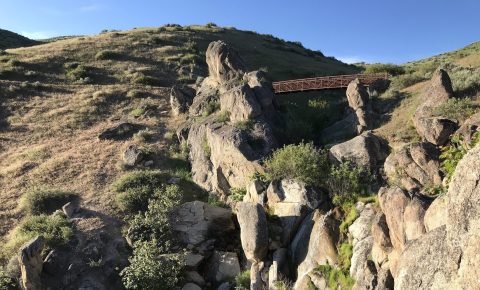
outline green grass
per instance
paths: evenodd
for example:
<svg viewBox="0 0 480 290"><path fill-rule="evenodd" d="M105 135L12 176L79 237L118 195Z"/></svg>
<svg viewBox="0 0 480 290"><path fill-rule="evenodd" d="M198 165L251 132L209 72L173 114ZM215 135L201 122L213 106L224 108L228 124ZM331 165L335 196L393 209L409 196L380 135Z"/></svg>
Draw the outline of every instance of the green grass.
<svg viewBox="0 0 480 290"><path fill-rule="evenodd" d="M337 289L348 290L352 288L355 283L354 279L348 275L348 273L336 268L329 265L320 265L315 269L319 272L326 278L329 289Z"/></svg>
<svg viewBox="0 0 480 290"><path fill-rule="evenodd" d="M75 198L74 194L70 192L66 192L61 190L49 189L36 189L28 192L22 197L21 204L22 208L29 214L35 215L44 214L50 214L57 210L62 208L62 206L71 201Z"/></svg>
<svg viewBox="0 0 480 290"><path fill-rule="evenodd" d="M340 233L345 234L347 233L348 229L349 226L359 217L359 213L353 204L346 204L342 207L345 213L345 215L339 227Z"/></svg>
<svg viewBox="0 0 480 290"><path fill-rule="evenodd" d="M250 270L246 270L241 272L235 277L236 288L235 286L235 289L238 290L246 290L250 289Z"/></svg>
<svg viewBox="0 0 480 290"><path fill-rule="evenodd" d="M117 60L121 58L122 56L119 52L115 51L107 50L103 50L96 53L95 58L97 60Z"/></svg>
<svg viewBox="0 0 480 290"><path fill-rule="evenodd" d="M10 257L19 250L21 246L38 235L45 236L47 250L56 247L66 246L72 235L72 230L69 223L64 216L57 214L52 215L38 215L25 217L14 229L5 245L3 246L2 253L4 257Z"/></svg>

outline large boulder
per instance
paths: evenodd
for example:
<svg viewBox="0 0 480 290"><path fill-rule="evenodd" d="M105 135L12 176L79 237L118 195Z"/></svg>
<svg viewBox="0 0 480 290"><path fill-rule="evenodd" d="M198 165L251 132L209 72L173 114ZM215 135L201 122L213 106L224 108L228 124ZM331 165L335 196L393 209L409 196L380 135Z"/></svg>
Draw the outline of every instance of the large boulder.
<svg viewBox="0 0 480 290"><path fill-rule="evenodd" d="M170 94L170 103L173 115L177 116L184 113L188 111L188 109L192 103L193 99L195 95L195 90L188 86L184 86L176 85L171 88Z"/></svg>
<svg viewBox="0 0 480 290"><path fill-rule="evenodd" d="M439 69L434 72L434 73L427 88L422 94L423 103L416 110L412 118L413 123L420 136L425 140L436 145L444 145L452 133L456 130L457 126L455 121L440 117L434 117L435 110L441 106L453 97L453 91L451 81L446 71Z"/></svg>
<svg viewBox="0 0 480 290"><path fill-rule="evenodd" d="M257 117L262 114L262 110L260 105L257 100L253 91L248 84L236 86L224 93L220 97L220 108L222 111L229 112L230 122L238 122L247 121Z"/></svg>
<svg viewBox="0 0 480 290"><path fill-rule="evenodd" d="M28 290L38 290L42 289L41 274L43 266L43 262L42 258L41 253L46 242L44 236L37 236L22 246L20 250L18 258L21 272L21 280L23 289Z"/></svg>
<svg viewBox="0 0 480 290"><path fill-rule="evenodd" d="M424 142L422 143L410 144L405 146L398 151L390 154L385 161L384 168L386 174L390 180L394 183L400 184L408 190L420 190L426 187L434 188L442 185L443 172L441 168L439 158L440 152L436 147L429 143Z"/></svg>
<svg viewBox="0 0 480 290"><path fill-rule="evenodd" d="M359 134L371 127L371 121L370 112L371 110L369 102L369 95L367 90L360 81L359 79L355 79L348 85L346 93L349 105L350 108L354 111L358 121L357 128L357 133Z"/></svg>
<svg viewBox="0 0 480 290"><path fill-rule="evenodd" d="M331 211L326 214L321 214L320 210L316 210L308 216L305 219L294 238L290 246L291 260L292 264L297 271L297 281L301 281L303 277L320 265L328 264L333 265L337 263L337 250L336 245L339 239L338 222L334 219Z"/></svg>
<svg viewBox="0 0 480 290"><path fill-rule="evenodd" d="M388 260L389 255L392 250L393 246L390 239L389 230L386 220L385 214L382 212L378 213L373 221L371 232L372 232L373 242L371 254L372 254L372 259L376 264L378 268L389 269Z"/></svg>
<svg viewBox="0 0 480 290"><path fill-rule="evenodd" d="M222 41L214 41L209 44L206 53L206 60L209 72L209 76L221 84L226 84L235 80L239 80L248 71L246 63L240 56L238 52L229 45Z"/></svg>
<svg viewBox="0 0 480 290"><path fill-rule="evenodd" d="M447 212L446 203L447 201L445 195L442 195L434 200L429 207L425 213L424 217L424 221L426 232L431 231L437 228L446 224L446 220Z"/></svg>
<svg viewBox="0 0 480 290"><path fill-rule="evenodd" d="M268 250L268 232L266 215L262 206L257 203L251 203L241 202L236 205L237 217L240 227L240 232L242 247L247 259L252 262L259 262L263 260Z"/></svg>
<svg viewBox="0 0 480 290"><path fill-rule="evenodd" d="M375 218L376 214L372 204L366 204L361 211L359 216L348 229L349 232L353 239L352 243L353 245L350 270L350 275L356 280L362 280L365 276L364 270L369 256L372 250L373 242L373 238L371 232L372 224Z"/></svg>
<svg viewBox="0 0 480 290"><path fill-rule="evenodd" d="M365 132L360 135L348 141L336 145L330 148L330 155L336 163L345 162L345 161L355 165L363 169L367 172L372 173L378 172L379 168L383 166L383 163L387 157L389 152L389 148L387 142L370 132Z"/></svg>
<svg viewBox="0 0 480 290"><path fill-rule="evenodd" d="M220 284L224 282L233 280L240 272L240 265L238 259L237 254L232 252L228 252L214 251L208 262L207 268L207 276L210 281L216 284Z"/></svg>
<svg viewBox="0 0 480 290"><path fill-rule="evenodd" d="M214 206L200 201L195 201L193 202L188 202L182 205L175 210L172 215L172 229L178 236L181 242L188 245L198 245L212 238L222 237L222 235L230 234L235 228L232 218L232 210Z"/></svg>

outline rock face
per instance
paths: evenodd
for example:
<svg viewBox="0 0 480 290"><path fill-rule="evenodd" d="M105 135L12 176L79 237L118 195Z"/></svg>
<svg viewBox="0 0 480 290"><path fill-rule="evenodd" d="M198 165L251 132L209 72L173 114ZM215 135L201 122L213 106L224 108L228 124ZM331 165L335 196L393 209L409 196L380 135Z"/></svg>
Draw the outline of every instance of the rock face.
<svg viewBox="0 0 480 290"><path fill-rule="evenodd" d="M372 115L368 92L357 78L348 85L346 93L349 106L348 110L345 115L344 119L336 122L322 131L321 136L322 143L335 143L355 136L371 128L372 119L371 115Z"/></svg>
<svg viewBox="0 0 480 290"><path fill-rule="evenodd" d="M469 148L473 138L474 134L480 130L480 112L478 112L466 120L456 132L461 138L462 145L463 145L467 148Z"/></svg>
<svg viewBox="0 0 480 290"><path fill-rule="evenodd" d="M456 130L457 126L456 122L445 118L433 116L436 109L453 97L453 91L451 81L447 73L444 70L440 69L435 71L426 90L423 92L422 97L423 102L416 110L412 118L415 127L420 136L425 140L436 145L444 145L452 133Z"/></svg>
<svg viewBox="0 0 480 290"><path fill-rule="evenodd" d="M217 284L224 282L229 281L235 278L240 271L240 265L236 253L226 252L214 251L208 262L208 271L207 275L209 279Z"/></svg>
<svg viewBox="0 0 480 290"><path fill-rule="evenodd" d="M177 85L172 87L170 94L170 103L172 110L172 115L177 116L186 112L187 112L192 102L195 95L195 90L187 86L179 86Z"/></svg>
<svg viewBox="0 0 480 290"><path fill-rule="evenodd" d="M397 152L390 154L387 158L384 165L385 172L391 181L400 184L408 190L418 190L427 187L434 187L442 185L443 172L441 170L439 158L440 153L438 149L434 146L432 144L423 142L424 143L411 144L404 147Z"/></svg>
<svg viewBox="0 0 480 290"><path fill-rule="evenodd" d="M357 133L359 134L371 127L370 112L369 96L368 92L359 79L356 79L348 85L346 93L349 105L355 113L358 122L357 127Z"/></svg>
<svg viewBox="0 0 480 290"><path fill-rule="evenodd" d="M198 201L186 203L179 207L172 215L172 228L178 235L180 240L185 244L198 245L206 241L211 238L219 237L230 232L235 229L232 219L232 214L231 210L214 206Z"/></svg>
<svg viewBox="0 0 480 290"><path fill-rule="evenodd" d="M207 191L216 191L228 197L230 188L244 188L249 184L251 176L257 172L263 172L263 168L259 165L259 160L268 154L278 145L274 136L271 123L275 120L277 114L271 85L267 82L263 72L248 72L244 62L233 48L221 41L217 41L210 44L206 53L210 76L204 79L189 109L189 116L194 117L203 116L203 120L189 123L188 143L190 148L190 159L192 164L193 180ZM248 124L250 130L240 129L238 124ZM220 113L223 117L219 120Z"/></svg>
<svg viewBox="0 0 480 290"><path fill-rule="evenodd" d="M385 214L381 213L378 213L373 221L372 228L373 245L371 255L372 253L372 259L376 264L378 268L389 269L388 260L388 256L392 250L393 246L391 242L389 234L389 229L386 220Z"/></svg>
<svg viewBox="0 0 480 290"><path fill-rule="evenodd" d="M334 265L337 261L337 254L336 244L339 238L338 223L333 217L333 212L322 215L319 210L314 210L304 221L298 231L290 246L291 258L293 264L297 271L297 281L301 281L303 277L318 266L327 264Z"/></svg>
<svg viewBox="0 0 480 290"><path fill-rule="evenodd" d="M45 238L42 236L38 236L31 240L21 247L19 255L19 261L21 272L21 277L23 289L28 290L38 290L42 289L41 278L40 276L42 271L43 265L43 261L41 256L41 252L45 244Z"/></svg>
<svg viewBox="0 0 480 290"><path fill-rule="evenodd" d="M143 152L142 151L137 145L133 144L130 144L125 150L123 154L123 160L125 165L130 166L134 166L138 164L143 160L144 156Z"/></svg>
<svg viewBox="0 0 480 290"><path fill-rule="evenodd" d="M249 203L243 202L237 204L236 208L237 210L237 216L240 228L242 247L247 259L252 262L260 262L266 256L268 249L268 234L266 214L262 206L257 203Z"/></svg>
<svg viewBox="0 0 480 290"><path fill-rule="evenodd" d="M427 232L435 229L446 224L447 209L446 208L446 200L445 196L440 196L434 200L428 209L425 213L424 220L425 227Z"/></svg>
<svg viewBox="0 0 480 290"><path fill-rule="evenodd" d="M367 172L373 173L378 172L379 168L383 166L383 164L389 153L388 143L370 132L365 132L360 135L350 140L331 147L330 154L333 160L338 163L346 161L357 166L362 168Z"/></svg>

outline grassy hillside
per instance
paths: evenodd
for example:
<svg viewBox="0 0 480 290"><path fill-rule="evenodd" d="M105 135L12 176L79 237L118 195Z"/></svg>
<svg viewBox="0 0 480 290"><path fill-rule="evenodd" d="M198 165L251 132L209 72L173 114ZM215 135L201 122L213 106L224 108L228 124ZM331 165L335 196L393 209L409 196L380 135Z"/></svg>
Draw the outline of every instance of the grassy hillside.
<svg viewBox="0 0 480 290"><path fill-rule="evenodd" d="M417 140L418 137L411 121L411 117L418 105L422 102L421 93L425 88L434 70L440 67L444 69L449 73L455 93L456 100L446 105L439 114L456 119L464 119L480 108L480 42L476 42L458 50L442 54L421 60L404 64L400 66L402 73L392 78L391 87L384 93L379 95L376 101L387 109L383 124L377 131L390 141L393 146Z"/></svg>
<svg viewBox="0 0 480 290"><path fill-rule="evenodd" d="M37 44L38 42L25 37L10 31L0 29L0 49L18 48L19 47L31 46Z"/></svg>
<svg viewBox="0 0 480 290"><path fill-rule="evenodd" d="M185 164L177 147L172 141L173 124L179 121L170 118L168 101L170 85L180 82L193 83L198 75L206 75L205 51L211 41L221 39L230 43L238 49L252 69L265 68L274 80L320 75L340 74L357 72L358 68L324 56L320 53L303 48L300 44L281 40L270 35L260 35L252 32L221 28L212 25L183 27L169 25L164 27L105 32L94 36L70 37L35 46L6 50L0 59L0 236L4 236L23 215L18 203L22 196L31 189L46 188L76 193L80 197L82 205L96 212L118 217L119 212L115 204L111 184L128 170L122 165L121 154L129 144L135 143L148 152L154 163L152 169L170 170L185 175ZM101 141L97 139L99 133L121 121L127 121L141 125L147 128L129 141Z"/></svg>

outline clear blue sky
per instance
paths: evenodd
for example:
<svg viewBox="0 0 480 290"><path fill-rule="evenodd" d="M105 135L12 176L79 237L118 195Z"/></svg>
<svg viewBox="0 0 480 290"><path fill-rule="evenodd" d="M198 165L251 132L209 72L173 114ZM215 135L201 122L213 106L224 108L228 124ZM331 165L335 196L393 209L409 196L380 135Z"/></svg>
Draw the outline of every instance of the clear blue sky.
<svg viewBox="0 0 480 290"><path fill-rule="evenodd" d="M387 62L400 63L421 58L456 49L480 40L480 0L322 0L298 0L294 1L270 0L154 0L83 0L79 1L67 0L0 0L0 28L11 30L33 38L42 38L63 35L95 34L104 29L129 29L134 27L157 26L167 23L176 23L184 25L214 22L222 26L233 26L238 28L271 34L289 40L300 41L307 47L347 61Z"/></svg>

